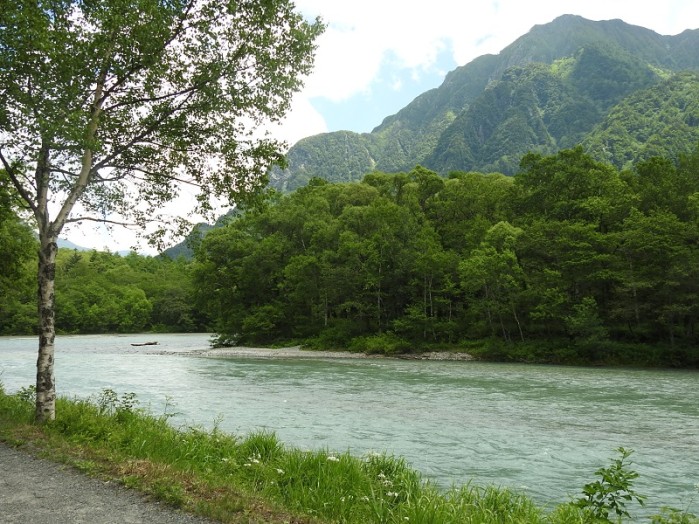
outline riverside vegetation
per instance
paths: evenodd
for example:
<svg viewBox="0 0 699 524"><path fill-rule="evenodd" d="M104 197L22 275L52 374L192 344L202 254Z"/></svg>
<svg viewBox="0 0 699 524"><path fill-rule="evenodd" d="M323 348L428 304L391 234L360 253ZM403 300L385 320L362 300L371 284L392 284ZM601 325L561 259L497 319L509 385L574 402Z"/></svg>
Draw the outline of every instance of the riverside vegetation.
<svg viewBox="0 0 699 524"><path fill-rule="evenodd" d="M330 451L303 451L285 446L271 433L256 433L243 437L222 433L216 427L209 432L193 427L175 428L168 423L169 412L157 417L140 408L134 393L119 395L108 388L95 398L82 400L60 398L56 420L40 425L33 424L33 388L25 388L14 394L5 393L0 384L0 440L16 446L23 446L40 453L50 451L50 455L91 475L113 479L176 507L223 522L368 523L577 523L616 522L632 518L637 503L643 504L644 497L633 490L633 480L638 477L628 462L631 451L620 448L618 457L611 464L596 471L597 480L586 484L579 499L540 507L524 495L507 489L471 484L442 490L425 480L402 459L379 454L355 457ZM661 512L648 518L654 524L698 524L696 516L680 509L664 508Z"/></svg>
<svg viewBox="0 0 699 524"><path fill-rule="evenodd" d="M319 179L263 207L235 217L225 226L208 232L197 249L194 276L203 306L223 344L268 344L299 341L310 346L393 354L438 347L460 347L482 358L533 362L696 367L698 362L699 287L699 149L675 162L658 156L624 171L594 160L579 147L548 156L526 154L516 175L453 172L446 178L419 166L406 174L368 173L359 184L331 184Z"/></svg>
<svg viewBox="0 0 699 524"><path fill-rule="evenodd" d="M391 354L438 349L466 350L478 358L564 364L618 364L648 366L698 367L699 361L699 176L699 148L675 161L657 156L623 170L595 161L579 147L548 156L527 154L514 178L496 174L453 172L446 178L419 166L407 173L368 173L361 183L332 184L318 179L289 195L274 194L260 205L239 212L201 238L193 238L194 260L61 250L57 259L56 326L60 333L215 330L220 344L304 344L309 347ZM3 253L17 253L13 265L5 264L14 276L0 280L0 334L19 334L34 331L35 292L32 277L31 237L20 246L17 234L0 235Z"/></svg>

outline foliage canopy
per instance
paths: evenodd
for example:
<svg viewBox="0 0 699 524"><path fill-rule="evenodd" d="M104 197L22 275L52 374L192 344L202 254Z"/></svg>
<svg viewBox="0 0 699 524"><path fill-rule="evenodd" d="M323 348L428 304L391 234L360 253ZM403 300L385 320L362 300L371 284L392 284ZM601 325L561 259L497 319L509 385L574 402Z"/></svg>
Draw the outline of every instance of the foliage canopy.
<svg viewBox="0 0 699 524"><path fill-rule="evenodd" d="M205 236L197 253L195 278L202 308L210 314L223 343L304 343L321 348L332 347L390 353L458 345L474 351L489 339L484 352L490 358L569 363L631 363L639 365L696 366L699 360L693 348L697 341L699 261L697 239L699 180L696 175L699 150L676 161L656 157L624 172L597 161L578 147L547 156L532 152L523 158L517 176L453 172L447 180L420 166L404 174L368 173L360 184L333 184L317 179L258 212L244 214Z"/></svg>
<svg viewBox="0 0 699 524"><path fill-rule="evenodd" d="M310 69L316 38L323 26L306 23L287 0L230 2L218 0L40 1L21 0L4 4L0 19L0 161L42 228L56 235L66 223L84 220L116 220L144 227L148 217L177 195L181 182L196 189L199 206L207 210L211 196L233 201L263 183L268 164L280 161L279 143L254 134L260 124L283 116L291 96ZM77 203L80 213L71 213Z"/></svg>
<svg viewBox="0 0 699 524"><path fill-rule="evenodd" d="M161 209L186 185L194 189L198 211L211 210L211 198L219 198L231 204L264 183L269 165L282 160L279 143L258 134L264 122L278 120L288 107L290 98L311 68L316 38L322 30L321 22L307 23L289 0L90 0L20 0L1 4L0 23L0 163L27 208L33 213L39 232L39 297L40 331L37 371L37 419L50 421L55 415L55 386L53 364L56 239L67 223L89 221L130 225L143 231L151 219L161 225L150 235L154 243L162 239L169 221Z"/></svg>

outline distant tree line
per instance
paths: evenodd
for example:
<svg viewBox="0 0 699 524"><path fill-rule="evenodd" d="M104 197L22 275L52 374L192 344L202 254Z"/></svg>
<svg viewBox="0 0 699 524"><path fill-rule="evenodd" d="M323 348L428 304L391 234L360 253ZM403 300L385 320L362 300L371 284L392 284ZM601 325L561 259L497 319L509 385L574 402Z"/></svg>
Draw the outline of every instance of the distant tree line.
<svg viewBox="0 0 699 524"><path fill-rule="evenodd" d="M81 251L63 248L58 251L54 276L59 284L56 290L56 328L59 333L83 334L88 333L130 333L142 331L183 332L206 331L208 321L194 302L191 262L181 258L175 260L165 256L151 257L131 253L125 256L104 251ZM25 335L38 333L37 310L37 255L39 244L19 200L9 184L4 170L0 170L0 335Z"/></svg>
<svg viewBox="0 0 699 524"><path fill-rule="evenodd" d="M194 260L60 249L57 264L56 323L60 333L215 330L220 344L283 344L292 342L320 348L336 348L392 354L439 348L464 349L486 358L561 363L628 363L644 365L697 366L699 355L699 150L676 161L656 156L623 171L592 159L579 147L548 156L532 153L524 156L517 176L455 171L445 178L419 166L405 174L369 173L358 183L330 183L317 179L288 195L275 194L262 204L232 217L227 225L211 230L198 245ZM36 333L36 242L11 205L11 195L5 192L2 197L0 232L0 334Z"/></svg>
<svg viewBox="0 0 699 524"><path fill-rule="evenodd" d="M653 365L696 365L699 311L699 150L676 161L655 157L626 171L595 161L579 147L550 156L526 154L516 176L455 172L444 178L421 167L402 174L369 173L359 184L333 184L314 178L308 185L232 220L227 226L209 232L199 247L194 268L194 287L204 314L212 319L221 344L267 344L300 341L312 346L395 353L444 346L468 347L491 358L561 362L626 362Z"/></svg>
<svg viewBox="0 0 699 524"><path fill-rule="evenodd" d="M107 252L60 249L57 257L56 280L59 284L56 291L56 320L57 332L65 334L107 333L130 333L146 331L175 332L206 331L206 320L193 302L194 292L191 280L191 264L183 259L173 260L169 258L142 256L134 253L124 256ZM11 286L6 286L0 298L0 335L37 333L36 306L36 281L35 276L36 258L34 254L25 264L23 271L18 272Z"/></svg>

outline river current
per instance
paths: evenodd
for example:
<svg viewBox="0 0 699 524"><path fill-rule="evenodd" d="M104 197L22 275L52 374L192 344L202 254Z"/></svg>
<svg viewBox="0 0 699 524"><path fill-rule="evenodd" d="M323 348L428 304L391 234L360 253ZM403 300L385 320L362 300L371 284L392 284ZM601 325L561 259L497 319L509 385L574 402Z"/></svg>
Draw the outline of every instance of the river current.
<svg viewBox="0 0 699 524"><path fill-rule="evenodd" d="M699 373L691 371L561 367L470 362L375 359L307 359L199 358L184 353L208 348L208 335L146 335L114 336L63 336L56 341L56 374L58 394L71 397L90 397L109 387L119 394L133 392L152 413L175 412L174 425L214 427L239 435L262 429L273 431L288 445L304 449L326 449L360 456L369 452L384 452L404 457L411 465L443 487L468 483L505 486L525 493L542 503L556 503L580 497L583 484L596 480L594 472L616 458L616 447L633 448L632 467L640 474L635 490L648 496L646 515L666 505L699 514ZM37 339L28 337L0 337L0 381L9 392L34 383ZM135 347L130 344L158 340L158 346Z"/></svg>

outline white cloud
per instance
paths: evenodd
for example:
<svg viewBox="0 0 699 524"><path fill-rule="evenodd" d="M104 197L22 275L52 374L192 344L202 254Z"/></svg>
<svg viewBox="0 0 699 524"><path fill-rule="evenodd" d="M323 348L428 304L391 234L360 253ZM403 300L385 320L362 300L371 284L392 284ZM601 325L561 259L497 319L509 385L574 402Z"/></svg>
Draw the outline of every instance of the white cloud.
<svg viewBox="0 0 699 524"><path fill-rule="evenodd" d="M636 0L539 0L532 2L517 0L503 0L488 2L455 2L451 0L435 0L417 7L409 7L404 0L356 0L352 2L329 2L325 0L296 0L297 7L309 17L320 16L329 26L320 40L315 69L303 94L309 98L321 96L333 101L345 100L356 94L368 92L382 62L390 56L395 56L400 67L418 70L433 67L440 50L452 49L456 63L462 65L483 54L497 53L536 24L544 24L563 14L575 14L594 20L620 18L629 23L650 28L662 34L676 34L699 21L699 3L694 0L672 0L664 2L641 3Z"/></svg>
<svg viewBox="0 0 699 524"><path fill-rule="evenodd" d="M280 124L270 128L270 132L279 140L285 141L290 146L302 138L329 131L323 117L311 104L307 96L297 94L292 103L292 108Z"/></svg>

